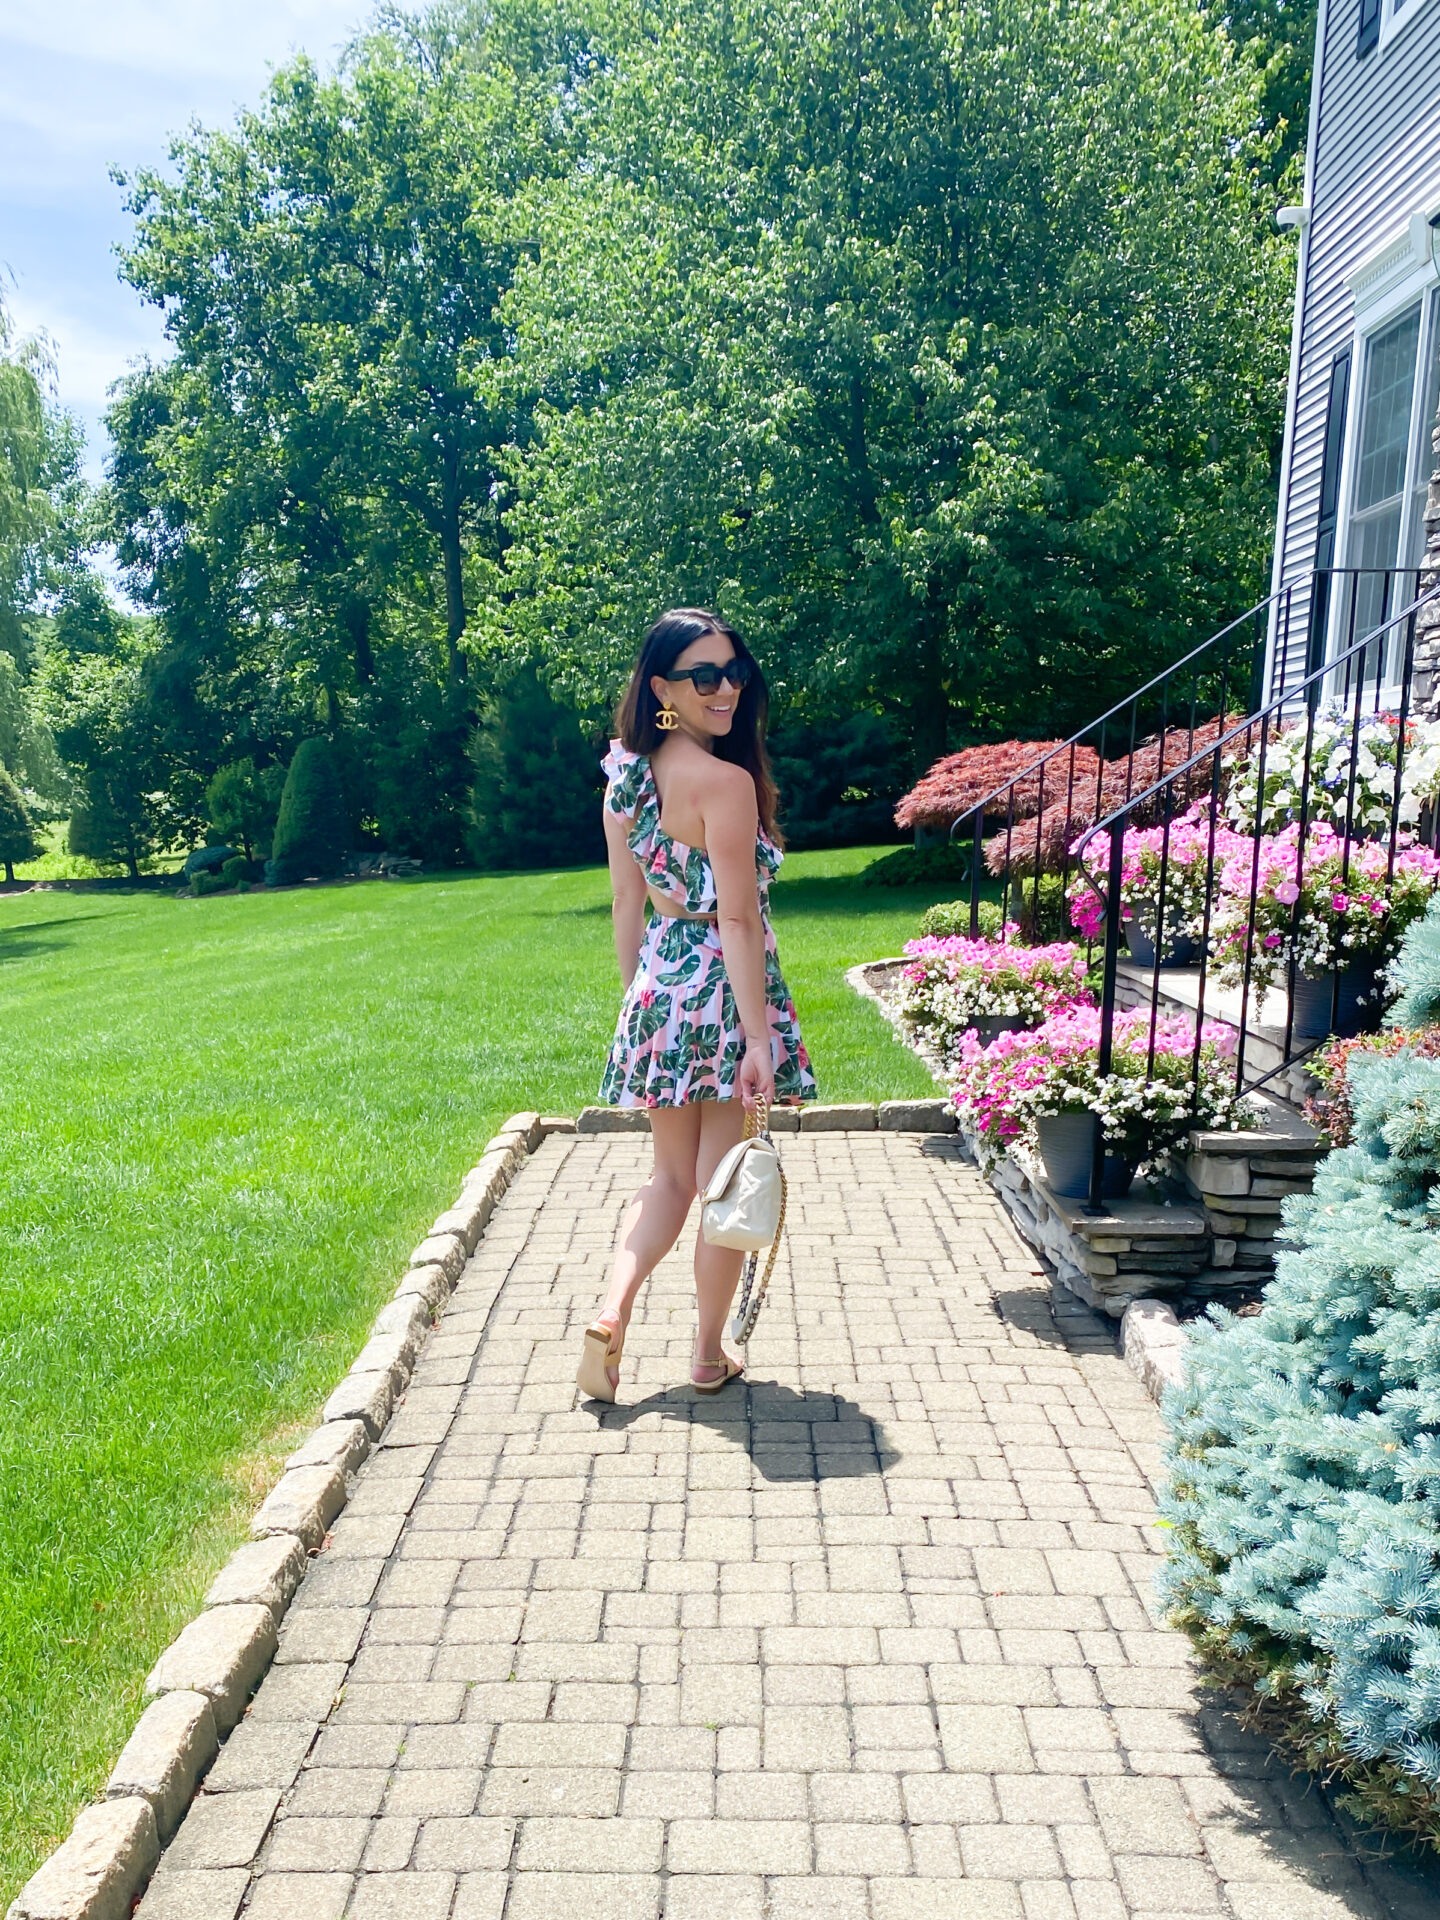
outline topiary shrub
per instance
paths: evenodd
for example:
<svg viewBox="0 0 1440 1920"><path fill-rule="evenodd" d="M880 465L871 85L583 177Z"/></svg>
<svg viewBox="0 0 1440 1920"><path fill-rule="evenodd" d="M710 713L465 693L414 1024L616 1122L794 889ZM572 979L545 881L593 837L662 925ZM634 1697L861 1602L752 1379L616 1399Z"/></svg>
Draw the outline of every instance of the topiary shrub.
<svg viewBox="0 0 1440 1920"><path fill-rule="evenodd" d="M1216 1309L1189 1342L1184 1383L1166 1399L1170 1435L1165 1512L1176 1533L1163 1585L1171 1608L1222 1677L1249 1685L1258 1720L1302 1763L1339 1776L1353 1810L1440 1843L1440 1328L1440 1060L1407 1048L1393 1054L1353 1052L1347 1064L1353 1142L1321 1162L1312 1195L1285 1201L1285 1247L1259 1315L1237 1320ZM1433 966L1434 918L1408 933L1397 968L1408 1006L1419 1005Z"/></svg>
<svg viewBox="0 0 1440 1920"><path fill-rule="evenodd" d="M187 857L181 871L184 878L192 880L197 876L218 873L227 862L237 857L233 848L224 844L208 846L193 850Z"/></svg>
<svg viewBox="0 0 1440 1920"><path fill-rule="evenodd" d="M919 929L921 937L970 938L970 903L967 899L933 904L922 916ZM998 939L1003 931L1003 915L999 903L983 899L979 904L979 935L988 939Z"/></svg>
<svg viewBox="0 0 1440 1920"><path fill-rule="evenodd" d="M263 865L248 859L241 855L237 855L225 861L220 870L220 879L225 886L234 886L254 880L263 875Z"/></svg>
<svg viewBox="0 0 1440 1920"><path fill-rule="evenodd" d="M329 741L319 737L303 740L295 751L286 779L265 876L269 885L290 885L311 877L328 878L338 873L343 862L348 834L342 789L337 765Z"/></svg>

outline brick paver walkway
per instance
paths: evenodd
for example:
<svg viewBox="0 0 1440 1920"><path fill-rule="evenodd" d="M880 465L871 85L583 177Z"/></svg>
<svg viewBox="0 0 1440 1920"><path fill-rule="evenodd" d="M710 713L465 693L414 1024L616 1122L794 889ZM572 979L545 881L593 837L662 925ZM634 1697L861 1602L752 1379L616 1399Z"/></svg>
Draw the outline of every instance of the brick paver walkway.
<svg viewBox="0 0 1440 1920"><path fill-rule="evenodd" d="M205 1785L139 1911L148 1920L670 1920L1093 1920L1211 1914L1258 1920L1433 1914L1435 1894L1364 1861L1324 1808L1217 1709L1197 1705L1184 1641L1156 1624L1149 1587L1161 1536L1148 1525L1158 1417L1101 1327L1078 1308L1052 1318L1048 1288L990 1193L947 1140L876 1134L805 1134L781 1142L791 1181L790 1244L752 1351L753 1383L701 1401L684 1384L693 1322L687 1260L672 1256L650 1287L628 1337L620 1406L598 1414L573 1403L578 1332L599 1293L618 1216L649 1155L636 1136L552 1137L521 1173L462 1280L400 1412L286 1619L279 1659Z"/></svg>

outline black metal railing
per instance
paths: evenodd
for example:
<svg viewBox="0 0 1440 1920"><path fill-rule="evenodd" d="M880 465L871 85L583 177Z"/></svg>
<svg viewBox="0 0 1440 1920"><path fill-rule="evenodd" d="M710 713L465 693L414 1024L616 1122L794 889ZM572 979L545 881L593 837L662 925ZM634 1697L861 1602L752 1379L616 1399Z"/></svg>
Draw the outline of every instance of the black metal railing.
<svg viewBox="0 0 1440 1920"><path fill-rule="evenodd" d="M1137 1007L1148 1004L1142 978L1149 973L1147 1076L1153 1073L1163 998L1178 1010L1182 999L1162 986L1172 914L1167 913L1172 834L1183 816L1204 842L1203 913L1193 933L1198 966L1171 977L1192 982L1182 1001L1193 1008L1190 1121L1198 1106L1205 1021L1217 1017L1235 1028L1234 1091L1262 1091L1345 1025L1358 1031L1355 972L1332 943L1329 964L1318 973L1302 970L1301 924L1306 855L1325 829L1330 858L1339 858L1339 888L1346 889L1361 848L1384 849L1386 897L1395 882L1397 854L1412 842L1440 843L1440 815L1430 806L1409 831L1402 823L1405 760L1414 689L1417 618L1422 608L1440 603L1440 584L1422 592L1413 571L1409 599L1354 638L1353 624L1342 649L1291 686L1278 672L1268 702L1210 738L1174 768L1162 763L1155 779L1085 827L1075 845L1074 863L1104 906L1098 1071L1111 1072L1125 933L1122 908L1127 832L1140 825L1159 829L1151 953L1143 972L1132 963L1124 970ZM1295 844L1284 852L1287 888L1296 887L1288 930L1268 933L1263 974L1284 983L1284 1023L1260 1029L1256 974L1262 844L1283 815ZM1223 1006L1211 983L1220 862L1247 879L1249 885L1229 894L1230 939L1240 952L1238 1000ZM1369 800L1358 815L1362 731L1367 722L1393 726L1394 766L1381 762L1385 778L1369 777ZM1243 760L1245 792L1256 795L1249 822L1226 824L1226 786ZM1360 570L1341 570L1323 578L1335 620L1334 585L1358 597ZM1104 1147L1097 1135L1089 1205L1101 1207ZM1289 768L1283 796L1267 797L1266 761ZM1263 1042L1274 1063L1247 1071L1247 1055ZM1317 729L1331 742L1327 767L1317 765ZM1296 1026L1302 994L1311 1018Z"/></svg>
<svg viewBox="0 0 1440 1920"><path fill-rule="evenodd" d="M1016 920L1030 939L1065 937L1065 893L1075 870L1071 848L1081 834L1114 808L1138 806L1179 777L1207 748L1257 711L1266 695L1288 705L1304 699L1317 680L1309 664L1328 650L1349 658L1361 616L1379 607L1379 619L1358 629L1370 640L1401 595L1413 599L1416 570L1334 568L1313 571L1269 595L1149 681L959 814L950 827L949 839L970 838L970 929L978 936L986 863L1000 882L1001 920ZM1383 682L1385 665L1377 655L1370 671Z"/></svg>

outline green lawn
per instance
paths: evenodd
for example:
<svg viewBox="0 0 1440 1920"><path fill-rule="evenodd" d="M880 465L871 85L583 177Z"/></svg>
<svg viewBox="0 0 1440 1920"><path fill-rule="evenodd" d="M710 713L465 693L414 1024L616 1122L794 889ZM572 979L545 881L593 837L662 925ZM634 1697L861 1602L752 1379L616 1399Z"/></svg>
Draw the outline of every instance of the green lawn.
<svg viewBox="0 0 1440 1920"><path fill-rule="evenodd" d="M0 1428L0 1902L6 1903L103 1777L138 1710L140 1684L155 1655L193 1611L295 1434L312 1422L421 1231L448 1201L498 1120L521 1107L571 1113L593 1099L618 1000L603 871L461 878L183 900L146 893L38 893L0 897L0 974L8 1007L0 1319L5 1389ZM841 978L849 964L896 951L941 889L863 889L853 877L873 855L853 850L791 857L773 896L781 953L826 1100L867 1099L931 1091L923 1070Z"/></svg>

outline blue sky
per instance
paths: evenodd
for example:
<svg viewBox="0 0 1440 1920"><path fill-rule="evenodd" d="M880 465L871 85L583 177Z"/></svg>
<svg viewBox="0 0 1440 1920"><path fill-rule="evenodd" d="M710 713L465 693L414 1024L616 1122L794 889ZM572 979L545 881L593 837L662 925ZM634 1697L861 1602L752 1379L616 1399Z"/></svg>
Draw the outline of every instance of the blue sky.
<svg viewBox="0 0 1440 1920"><path fill-rule="evenodd" d="M162 164L170 135L197 120L209 125L227 122L239 104L256 101L271 69L302 49L327 66L371 11L369 0L45 0L0 0L0 266L7 302L21 334L46 332L57 358L59 398L85 426L88 472L98 479L106 445L101 421L108 387L136 358L165 351L159 311L144 305L117 279L113 248L129 228L109 168Z"/></svg>

